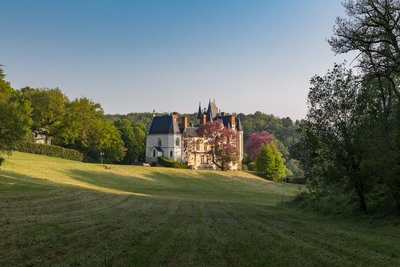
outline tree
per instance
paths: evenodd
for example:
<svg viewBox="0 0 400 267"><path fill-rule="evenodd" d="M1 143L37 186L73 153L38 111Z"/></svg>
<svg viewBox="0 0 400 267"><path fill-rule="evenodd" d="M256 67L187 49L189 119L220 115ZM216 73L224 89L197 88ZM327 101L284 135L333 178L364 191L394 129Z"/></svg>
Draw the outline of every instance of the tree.
<svg viewBox="0 0 400 267"><path fill-rule="evenodd" d="M267 131L265 130L261 132L255 132L251 133L246 142L245 141L244 149L248 156L251 161L255 160L259 154L261 149L262 148L264 144L268 144L272 142L273 140L273 136Z"/></svg>
<svg viewBox="0 0 400 267"><path fill-rule="evenodd" d="M135 123L137 124L133 124L133 132L135 137L134 150L135 152L136 150L135 156L135 160L141 161L145 161L145 153L146 133L146 129L144 125L139 123Z"/></svg>
<svg viewBox="0 0 400 267"><path fill-rule="evenodd" d="M137 161L144 161L145 145L145 132L141 129L139 125L133 125L130 120L126 119L121 119L116 121L115 121L114 125L117 127L121 134L121 137L124 143L126 149L126 153L124 157L121 162L125 164L131 164Z"/></svg>
<svg viewBox="0 0 400 267"><path fill-rule="evenodd" d="M18 142L25 138L30 131L29 128L31 123L30 116L30 111L31 113L29 102L25 101L18 92L12 89L9 83L4 80L5 75L0 65L0 152L10 152L14 149ZM0 166L4 159L0 157Z"/></svg>
<svg viewBox="0 0 400 267"><path fill-rule="evenodd" d="M257 157L256 162L256 170L264 177L270 179L274 181L279 181L286 177L289 172L285 166L285 161L281 154L274 143L269 143L264 145L261 149L260 153Z"/></svg>
<svg viewBox="0 0 400 267"><path fill-rule="evenodd" d="M213 121L201 126L199 131L201 135L209 146L210 146L209 153L211 155L212 161L216 166L222 170L226 170L229 163L234 162L238 160L238 150L236 146L236 137L235 132L230 129L224 127L223 123L219 121Z"/></svg>
<svg viewBox="0 0 400 267"><path fill-rule="evenodd" d="M353 75L351 70L347 70L344 66L335 64L334 68L323 77L316 76L311 79L311 86L308 98L308 109L307 118L301 125L301 137L299 153L306 176L310 181L315 190L322 190L325 185L340 185L349 193L354 192L358 198L360 209L367 213L366 197L367 179L360 172L362 157L362 150L359 144L362 132L363 110L360 100L361 82L360 78Z"/></svg>
<svg viewBox="0 0 400 267"><path fill-rule="evenodd" d="M64 121L62 137L62 144L65 146L76 149L85 154L86 160L91 161L99 161L101 153L104 153L104 159L109 162L114 161L120 161L123 157L125 153L124 143L121 138L119 130L112 124L104 120L104 114L101 105L86 98L81 98L70 102L68 106L68 110Z"/></svg>
<svg viewBox="0 0 400 267"><path fill-rule="evenodd" d="M376 78L382 82L382 78L390 80L389 89L393 93L400 99L400 88L395 82L398 78L400 71L400 47L399 43L400 33L400 2L391 0L359 0L357 1L347 1L343 4L346 10L348 18L344 18L338 17L334 29L334 34L329 41L332 48L336 53L346 53L350 51L355 51L359 53L359 65L367 76ZM377 89L382 90L384 86L382 83Z"/></svg>
<svg viewBox="0 0 400 267"><path fill-rule="evenodd" d="M400 211L400 106L400 2L391 0L359 0L355 1L346 1L344 5L348 18L337 18L333 37L328 41L335 53L345 53L353 51L358 53L358 65L363 75L364 88L363 96L367 103L365 112L368 117L365 121L365 125L372 127L368 138L372 141L369 146L365 146L367 158L363 164L364 171L378 183L386 185L390 188L390 193L382 192L382 195L391 195L392 201L396 203L397 211Z"/></svg>
<svg viewBox="0 0 400 267"><path fill-rule="evenodd" d="M68 102L68 98L58 88L52 89L34 89L29 87L21 88L21 91L26 98L31 102L32 112L32 130L36 132L41 132L45 134L48 140L57 137L61 134L63 122L66 112L66 106Z"/></svg>

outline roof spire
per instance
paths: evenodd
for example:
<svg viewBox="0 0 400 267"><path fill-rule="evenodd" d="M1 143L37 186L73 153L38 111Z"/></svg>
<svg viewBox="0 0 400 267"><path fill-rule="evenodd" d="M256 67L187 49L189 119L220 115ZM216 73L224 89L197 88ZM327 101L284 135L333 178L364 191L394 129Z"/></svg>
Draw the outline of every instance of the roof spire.
<svg viewBox="0 0 400 267"><path fill-rule="evenodd" d="M197 117L199 119L203 118L202 117L201 102L199 102L199 107Z"/></svg>
<svg viewBox="0 0 400 267"><path fill-rule="evenodd" d="M243 131L240 118L238 114L237 116L236 119L237 117L236 127L238 131Z"/></svg>

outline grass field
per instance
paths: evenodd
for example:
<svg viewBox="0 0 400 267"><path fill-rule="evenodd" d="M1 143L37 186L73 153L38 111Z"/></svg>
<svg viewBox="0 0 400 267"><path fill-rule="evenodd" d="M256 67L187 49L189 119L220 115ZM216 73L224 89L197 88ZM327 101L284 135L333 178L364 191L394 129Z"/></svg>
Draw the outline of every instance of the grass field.
<svg viewBox="0 0 400 267"><path fill-rule="evenodd" d="M123 166L87 164L59 159L15 152L0 170L0 266L227 266L400 266L400 226L382 221L363 222L326 217L295 210L281 203L290 199L299 189L293 185L272 183L245 173L180 170L131 166Z"/></svg>

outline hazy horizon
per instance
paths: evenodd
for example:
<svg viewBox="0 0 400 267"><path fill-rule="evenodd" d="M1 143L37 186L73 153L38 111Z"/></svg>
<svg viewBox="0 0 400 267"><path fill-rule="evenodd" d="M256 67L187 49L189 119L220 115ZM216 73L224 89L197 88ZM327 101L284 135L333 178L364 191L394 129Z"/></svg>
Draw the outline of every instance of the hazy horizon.
<svg viewBox="0 0 400 267"><path fill-rule="evenodd" d="M181 0L161 1L7 1L2 4L3 13L0 18L4 39L0 44L0 61L11 85L17 89L27 86L38 88L51 88L58 87L71 99L84 96L102 104L106 114L125 114L133 112L168 112L193 113L197 111L199 101L206 107L209 99L215 99L218 106L223 112L251 114L257 111L282 117L303 118L306 113L306 101L310 78L316 74L322 75L337 62L342 62L347 56L336 57L325 40L331 36L335 18L344 14L342 0L326 1L313 0L301 2L296 0L278 1L185 1Z"/></svg>

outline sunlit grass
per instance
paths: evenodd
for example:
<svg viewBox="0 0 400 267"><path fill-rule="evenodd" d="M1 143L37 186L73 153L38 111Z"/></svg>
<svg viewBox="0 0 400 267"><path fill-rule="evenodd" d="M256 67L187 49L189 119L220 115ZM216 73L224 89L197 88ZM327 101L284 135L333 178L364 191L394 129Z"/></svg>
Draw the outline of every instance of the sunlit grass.
<svg viewBox="0 0 400 267"><path fill-rule="evenodd" d="M241 172L198 171L132 166L122 166L80 163L66 160L16 152L6 162L0 171L0 266L242 266L400 266L400 229L396 225L378 222L364 223L320 216L292 209L282 203L291 199L298 190L297 186L266 181L250 174Z"/></svg>

